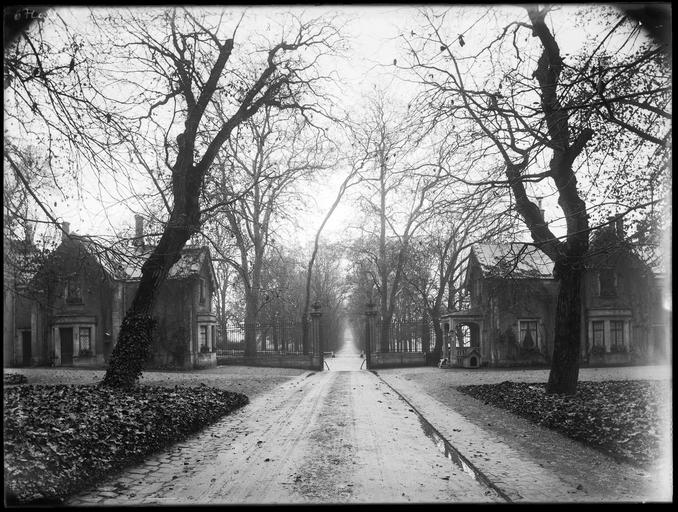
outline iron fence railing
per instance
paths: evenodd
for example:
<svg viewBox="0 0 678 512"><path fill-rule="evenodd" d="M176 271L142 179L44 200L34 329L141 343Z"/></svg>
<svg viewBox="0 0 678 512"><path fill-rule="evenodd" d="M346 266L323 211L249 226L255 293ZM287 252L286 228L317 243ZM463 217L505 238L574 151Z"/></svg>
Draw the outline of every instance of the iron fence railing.
<svg viewBox="0 0 678 512"><path fill-rule="evenodd" d="M295 355L303 354L303 327L301 322L280 322L270 323L258 323L254 324L242 323L221 328L217 340L217 357L244 356L247 339L254 339L257 355L262 354L280 355L285 354ZM310 339L310 322L308 328L309 341Z"/></svg>
<svg viewBox="0 0 678 512"><path fill-rule="evenodd" d="M388 339L387 351L399 353L410 352L428 352L432 345L435 335L433 327L429 322L421 321L411 321L407 322L399 321L389 323L386 327L386 335ZM375 339L372 348L372 352L383 352L382 338L384 331L384 322L377 319L375 329Z"/></svg>

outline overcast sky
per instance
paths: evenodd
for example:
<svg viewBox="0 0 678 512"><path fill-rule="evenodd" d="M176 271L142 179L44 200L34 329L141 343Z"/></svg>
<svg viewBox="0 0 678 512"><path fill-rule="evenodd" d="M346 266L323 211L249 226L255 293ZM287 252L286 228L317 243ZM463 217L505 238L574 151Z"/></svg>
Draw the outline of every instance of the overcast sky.
<svg viewBox="0 0 678 512"><path fill-rule="evenodd" d="M351 47L345 58L336 59L326 65L333 68L342 81L338 94L346 109L359 109L363 98L376 87L389 89L395 100L406 100L410 91L404 82L399 81L394 74L393 59L403 59L403 47L401 35L417 27L417 8L397 4L389 6L364 6L290 7L295 12L304 11L308 14L337 12L347 21L345 34ZM71 223L72 228L80 233L99 234L110 234L113 227L133 224L134 206L114 197L107 199L103 204L89 196L83 201L70 200L58 202L54 210L55 216ZM339 169L334 177L314 186L313 195L320 206L302 218L301 224L309 228L298 235L300 239L310 240L335 194L345 170ZM471 49L474 40L495 36L496 29L477 23L479 13L486 10L488 6L463 6L455 7L451 18L454 22L454 28L465 34ZM583 31L570 21L556 25L556 35L564 53L571 51L581 43ZM272 12L278 12L287 8L275 6L270 8L254 7L248 9L249 28L244 28L241 36L245 37L248 30L265 30L269 26L262 21L269 19ZM354 218L351 205L346 201L338 210L327 228L328 236L337 237L348 222ZM524 15L524 9L499 5L492 8L500 26L503 19L507 20ZM554 198L546 198L545 205L552 220L559 216ZM83 20L78 26L86 41L88 31L95 30ZM571 16L577 6L568 6L558 16ZM73 10L76 18L84 19L87 9ZM594 30L598 21L594 17L588 21L589 28Z"/></svg>

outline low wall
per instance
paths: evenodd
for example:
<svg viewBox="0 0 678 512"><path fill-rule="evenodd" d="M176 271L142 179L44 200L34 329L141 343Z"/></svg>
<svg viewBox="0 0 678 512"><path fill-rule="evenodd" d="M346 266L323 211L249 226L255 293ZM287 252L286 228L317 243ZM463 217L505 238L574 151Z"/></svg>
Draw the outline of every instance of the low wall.
<svg viewBox="0 0 678 512"><path fill-rule="evenodd" d="M483 358L481 361L481 367L500 368L523 367L535 368L550 367L549 363L543 360L518 359L516 360L503 359L492 361L487 361Z"/></svg>
<svg viewBox="0 0 678 512"><path fill-rule="evenodd" d="M82 367L97 368L104 367L105 363L103 354L98 354L93 356L73 356L72 363L72 367Z"/></svg>
<svg viewBox="0 0 678 512"><path fill-rule="evenodd" d="M321 356L303 355L262 355L258 356L217 356L217 365L229 365L252 366L270 367L291 368L314 370L322 370L323 363Z"/></svg>
<svg viewBox="0 0 678 512"><path fill-rule="evenodd" d="M421 352L414 353L412 352L404 352L400 353L392 352L386 353L371 353L370 358L369 369L387 368L426 366L426 354Z"/></svg>
<svg viewBox="0 0 678 512"><path fill-rule="evenodd" d="M590 354L587 363L590 366L604 366L608 365L612 366L633 364L632 357L626 353L607 353L603 354Z"/></svg>
<svg viewBox="0 0 678 512"><path fill-rule="evenodd" d="M217 356L216 352L209 352L207 353L198 353L195 358L193 365L195 369L213 368L217 366Z"/></svg>
<svg viewBox="0 0 678 512"><path fill-rule="evenodd" d="M189 371L195 369L200 369L213 368L217 366L217 356L216 352L198 353L187 353L181 360L177 360L172 354L165 352L158 352L153 354L152 358L145 365L145 369Z"/></svg>

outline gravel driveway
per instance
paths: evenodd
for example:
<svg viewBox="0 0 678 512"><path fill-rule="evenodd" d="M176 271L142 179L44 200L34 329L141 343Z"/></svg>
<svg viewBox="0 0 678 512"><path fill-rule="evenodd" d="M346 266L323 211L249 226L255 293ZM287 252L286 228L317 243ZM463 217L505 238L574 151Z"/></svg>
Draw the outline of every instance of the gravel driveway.
<svg viewBox="0 0 678 512"><path fill-rule="evenodd" d="M185 442L180 443L111 479L69 500L66 505L134 505L324 503L492 502L501 501L499 497L454 465L426 436L417 417L405 402L372 373L364 371L339 371L315 373L299 377L255 398L246 406L221 420Z"/></svg>

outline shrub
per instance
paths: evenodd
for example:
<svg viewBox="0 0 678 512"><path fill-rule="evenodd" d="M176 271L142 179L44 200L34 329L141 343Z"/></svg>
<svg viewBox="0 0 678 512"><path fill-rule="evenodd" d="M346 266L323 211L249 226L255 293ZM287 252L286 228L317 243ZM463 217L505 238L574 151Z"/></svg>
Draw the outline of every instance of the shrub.
<svg viewBox="0 0 678 512"><path fill-rule="evenodd" d="M591 354L596 355L604 355L606 352L605 347L600 345L594 345L591 349Z"/></svg>

